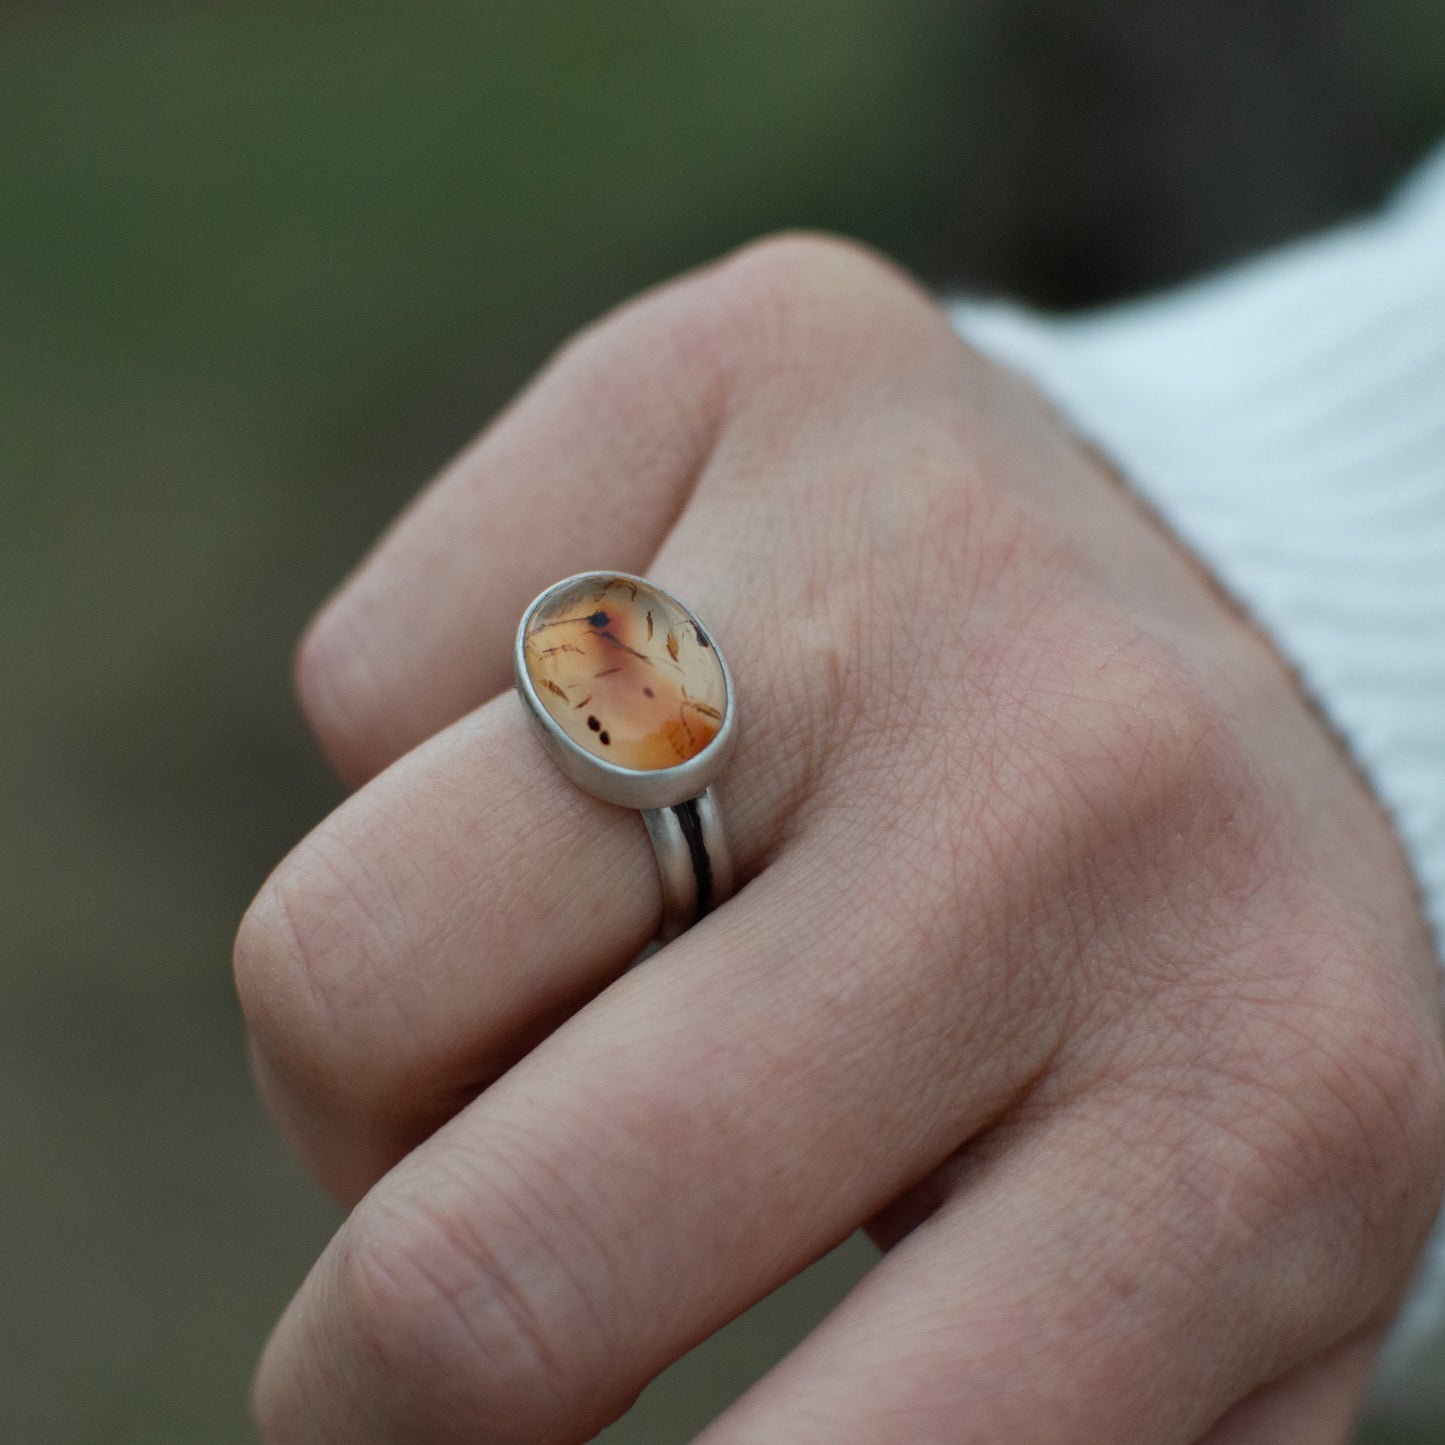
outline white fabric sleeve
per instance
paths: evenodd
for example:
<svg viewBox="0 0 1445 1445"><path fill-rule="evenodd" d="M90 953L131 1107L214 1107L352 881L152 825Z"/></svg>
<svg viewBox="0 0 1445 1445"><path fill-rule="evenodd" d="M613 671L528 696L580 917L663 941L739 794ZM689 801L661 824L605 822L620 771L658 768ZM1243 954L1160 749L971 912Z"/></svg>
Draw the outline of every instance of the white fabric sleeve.
<svg viewBox="0 0 1445 1445"><path fill-rule="evenodd" d="M950 308L957 328L980 349L1029 376L1112 462L1273 638L1351 750L1394 822L1416 873L1437 950L1445 953L1445 152L1443 147L1383 213L1164 295L1072 318L1049 318L1008 304L962 301ZM1432 1333L1445 1334L1445 1224L1443 1218L1391 1347L1396 1361L1414 1354Z"/></svg>

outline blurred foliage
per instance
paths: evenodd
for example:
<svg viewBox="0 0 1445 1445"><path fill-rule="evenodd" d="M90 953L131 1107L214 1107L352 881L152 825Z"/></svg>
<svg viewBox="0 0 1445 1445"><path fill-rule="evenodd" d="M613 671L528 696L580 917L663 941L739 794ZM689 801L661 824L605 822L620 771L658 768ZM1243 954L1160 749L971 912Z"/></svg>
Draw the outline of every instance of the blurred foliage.
<svg viewBox="0 0 1445 1445"><path fill-rule="evenodd" d="M244 1440L246 1378L264 1333L337 1219L287 1160L251 1100L227 966L233 923L270 866L338 797L292 715L285 660L303 619L416 485L474 431L567 332L634 289L766 230L798 224L844 229L891 251L930 277L1075 305L1174 278L1371 203L1444 124L1445 17L1431 1L1218 4L809 0L719 3L274 3L9 6L0 15L0 915L0 1198L0 1436L29 1444ZM650 1390L617 1441L680 1437L759 1371L864 1267L866 1250L853 1245ZM1437 1439L1401 1424L1373 1442Z"/></svg>

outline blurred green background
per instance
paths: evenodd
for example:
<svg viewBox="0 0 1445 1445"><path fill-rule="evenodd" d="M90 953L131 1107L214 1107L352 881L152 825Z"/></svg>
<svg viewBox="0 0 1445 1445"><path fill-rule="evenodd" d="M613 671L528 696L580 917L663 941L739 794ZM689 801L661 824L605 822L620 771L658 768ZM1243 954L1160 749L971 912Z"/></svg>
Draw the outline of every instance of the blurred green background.
<svg viewBox="0 0 1445 1445"><path fill-rule="evenodd" d="M251 1099L227 965L234 922L273 862L339 798L292 711L287 654L307 615L392 513L573 328L634 289L768 229L799 224L843 229L889 250L930 280L1074 307L1169 281L1371 205L1445 127L1445 9L1433 0L911 4L909 0L507 3L12 4L0 11L0 1165L0 1439L31 1444L248 1440L244 1395L257 1347L338 1217L286 1158ZM663 1378L609 1441L680 1441L774 1359L868 1262L851 1245ZM1424 1371L1367 1428L1373 1444L1440 1441L1445 1385Z"/></svg>

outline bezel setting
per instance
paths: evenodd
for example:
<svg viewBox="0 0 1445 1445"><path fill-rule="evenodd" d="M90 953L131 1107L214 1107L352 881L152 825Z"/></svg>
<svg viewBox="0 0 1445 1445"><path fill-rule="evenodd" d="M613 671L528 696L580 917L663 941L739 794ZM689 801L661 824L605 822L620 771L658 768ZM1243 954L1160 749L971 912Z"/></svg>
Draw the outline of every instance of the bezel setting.
<svg viewBox="0 0 1445 1445"><path fill-rule="evenodd" d="M548 587L526 608L518 627L514 648L514 669L517 690L545 746L567 778L594 797L624 807L647 810L674 807L698 797L719 777L731 756L737 737L736 705L731 672L715 636L688 605L649 579L619 571L603 570L574 574ZM654 593L672 605L703 634L720 667L724 686L723 716L717 732L697 754L674 766L656 769L635 769L612 763L581 746L561 728L539 696L525 657L528 629L537 612L559 593L588 583L624 583Z"/></svg>

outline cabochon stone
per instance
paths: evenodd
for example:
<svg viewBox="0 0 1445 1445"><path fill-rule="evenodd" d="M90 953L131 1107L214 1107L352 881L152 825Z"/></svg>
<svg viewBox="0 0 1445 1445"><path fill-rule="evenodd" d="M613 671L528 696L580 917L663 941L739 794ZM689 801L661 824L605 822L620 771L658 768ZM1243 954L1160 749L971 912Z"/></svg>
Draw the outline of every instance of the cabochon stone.
<svg viewBox="0 0 1445 1445"><path fill-rule="evenodd" d="M550 715L573 741L598 757L625 768L646 772L676 766L701 752L722 728L727 690L721 663L707 635L683 609L662 594L631 578L588 577L550 596L530 617L524 636L524 660L533 688Z"/></svg>

